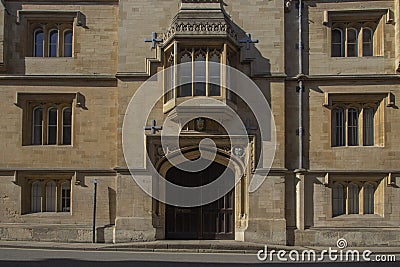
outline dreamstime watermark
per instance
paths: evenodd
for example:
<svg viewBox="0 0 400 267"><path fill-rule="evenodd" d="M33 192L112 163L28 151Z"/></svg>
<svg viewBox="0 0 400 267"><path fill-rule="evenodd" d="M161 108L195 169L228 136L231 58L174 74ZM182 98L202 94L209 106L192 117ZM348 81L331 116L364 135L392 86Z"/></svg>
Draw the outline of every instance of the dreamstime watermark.
<svg viewBox="0 0 400 267"><path fill-rule="evenodd" d="M234 68L214 62L196 61L192 63L183 63L168 68L156 74L141 85L132 98L125 114L122 132L122 142L124 157L132 177L142 190L155 199L166 204L183 207L194 207L208 204L219 199L232 190L245 174L249 175L249 193L254 192L260 187L266 177L274 159L276 144L276 132L274 120L268 101L263 92L248 76ZM169 105L170 110L165 117L162 125L156 128L162 129L160 137L161 145L156 151L162 159L168 161L171 166L186 172L198 172L204 170L214 162L223 161L227 169L211 183L196 187L187 187L178 185L166 180L160 172L160 166L153 162L146 144L147 140L144 131L144 127L149 120L153 120L163 114L156 114L153 110L159 110L162 103ZM189 152L180 146L181 129L190 122L200 118L217 122L226 131L225 138L229 138L230 148L221 148L212 137L204 137L197 145L197 151L189 150ZM259 133L258 142L261 146L256 161L248 132L248 126L243 123L245 116L227 104L228 98L233 95L239 98L248 108L246 115L253 116ZM206 89L205 84L209 84L209 88L220 90L219 97L205 97ZM197 97L177 97L178 91L187 89L188 85L191 93L184 96L194 95ZM220 79L209 80L202 72L207 69L209 77L219 76ZM247 173L250 168L255 173ZM229 170L233 171L234 175L233 179ZM166 95L172 97L165 99ZM249 168L250 164L254 167Z"/></svg>
<svg viewBox="0 0 400 267"><path fill-rule="evenodd" d="M311 249L301 251L295 250L285 251L287 250L269 250L266 245L263 250L258 251L257 255L258 261L274 261L289 262L287 261L296 262L361 262L359 261L369 262L373 261L378 262L392 262L396 261L396 255L385 255L387 254L376 255L370 250L364 250L362 251L354 249L346 249L348 246L347 240L342 238L337 241L337 249L330 247L324 250L318 251Z"/></svg>

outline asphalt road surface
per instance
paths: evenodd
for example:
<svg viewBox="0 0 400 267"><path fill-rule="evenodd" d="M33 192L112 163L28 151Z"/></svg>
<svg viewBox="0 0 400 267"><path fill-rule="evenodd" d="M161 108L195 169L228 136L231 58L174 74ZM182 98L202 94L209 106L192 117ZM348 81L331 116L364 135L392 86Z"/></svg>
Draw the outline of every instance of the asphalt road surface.
<svg viewBox="0 0 400 267"><path fill-rule="evenodd" d="M115 267L126 266L151 267L155 266L166 267L197 266L260 266L264 265L271 266L280 266L285 265L306 267L307 266L325 266L330 267L341 266L375 266L384 267L388 266L399 267L399 262L381 263L372 262L370 263L363 262L355 263L294 263L286 264L275 262L260 262L256 255L246 254L224 254L176 253L135 252L127 251L83 251L61 250L26 249L4 248L0 248L0 267L16 266L20 267L49 267L47 266L66 267L94 266L98 267L109 266Z"/></svg>

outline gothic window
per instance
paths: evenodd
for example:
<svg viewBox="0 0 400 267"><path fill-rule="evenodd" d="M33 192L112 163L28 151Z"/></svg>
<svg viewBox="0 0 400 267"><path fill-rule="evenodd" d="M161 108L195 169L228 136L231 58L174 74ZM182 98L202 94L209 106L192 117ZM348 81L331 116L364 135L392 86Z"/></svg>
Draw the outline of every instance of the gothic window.
<svg viewBox="0 0 400 267"><path fill-rule="evenodd" d="M32 145L42 145L42 141L43 121L43 109L40 107L34 107L32 113L33 113L32 116Z"/></svg>
<svg viewBox="0 0 400 267"><path fill-rule="evenodd" d="M221 65L219 64L221 59L220 58L220 54L218 51L214 51L209 55L211 55L209 61L209 96L220 96L221 94ZM218 64L213 64L216 63Z"/></svg>
<svg viewBox="0 0 400 267"><path fill-rule="evenodd" d="M356 29L352 28L347 28L346 40L347 52L347 57L357 57L358 55L358 32Z"/></svg>
<svg viewBox="0 0 400 267"><path fill-rule="evenodd" d="M349 108L348 111L348 145L351 146L358 146L358 125L359 113L358 109L354 108Z"/></svg>
<svg viewBox="0 0 400 267"><path fill-rule="evenodd" d="M49 53L48 51L49 57L57 57L58 55L58 40L59 42L58 34L58 30L56 29L54 29L49 32L49 43L48 41L49 47Z"/></svg>
<svg viewBox="0 0 400 267"><path fill-rule="evenodd" d="M64 31L64 52L63 56L66 57L72 57L72 51L73 45L72 47L73 41L73 35L72 30L68 30Z"/></svg>
<svg viewBox="0 0 400 267"><path fill-rule="evenodd" d="M374 108L368 107L363 110L363 145L366 146L373 146L374 144L374 116L375 112Z"/></svg>
<svg viewBox="0 0 400 267"><path fill-rule="evenodd" d="M53 107L48 109L48 113L47 132L47 144L50 145L55 145L57 142L57 119L58 115L57 112L57 108L56 108Z"/></svg>
<svg viewBox="0 0 400 267"><path fill-rule="evenodd" d="M365 181L361 180L361 179L356 179L350 182L343 181L337 182L339 181L334 182L332 188L332 216L335 217L342 215L355 214L378 214L376 206L378 205L376 202L375 195L377 187L380 183L380 180L373 179Z"/></svg>
<svg viewBox="0 0 400 267"><path fill-rule="evenodd" d="M18 92L16 105L23 110L22 137L22 146L37 145L71 145L73 140L73 102L78 107L84 107L84 96L78 93L40 93Z"/></svg>
<svg viewBox="0 0 400 267"><path fill-rule="evenodd" d="M372 29L368 28L363 28L362 34L363 36L362 44L363 46L362 51L363 49L363 56L373 56L373 33Z"/></svg>
<svg viewBox="0 0 400 267"><path fill-rule="evenodd" d="M337 216L342 215L346 213L345 193L345 188L342 184L338 183L334 185L332 190L333 210L333 216Z"/></svg>
<svg viewBox="0 0 400 267"><path fill-rule="evenodd" d="M185 65L180 65L178 69L178 82L179 86L178 88L177 97L200 96L211 96L216 97L221 96L221 52L216 49L204 48L192 49L184 49L180 52L179 63L185 63ZM167 83L170 81L167 77ZM168 95L166 99L170 99Z"/></svg>
<svg viewBox="0 0 400 267"><path fill-rule="evenodd" d="M41 212L42 210L42 196L41 183L37 181L35 182L33 182L31 186L31 212L34 213Z"/></svg>
<svg viewBox="0 0 400 267"><path fill-rule="evenodd" d="M71 145L71 139L72 121L72 109L71 107L67 107L63 109L62 114L62 120L63 118L62 125L63 129L62 130L62 144L65 145Z"/></svg>
<svg viewBox="0 0 400 267"><path fill-rule="evenodd" d="M363 187L364 195L364 214L374 214L374 200L375 188L373 184L369 183L365 183Z"/></svg>
<svg viewBox="0 0 400 267"><path fill-rule="evenodd" d="M237 95L229 89L231 85L231 69L228 68L226 72L226 82L225 80L226 86L226 95L227 99L236 104L237 104ZM230 64L231 60L230 60L229 56L228 56L226 61L228 66L230 66Z"/></svg>
<svg viewBox="0 0 400 267"><path fill-rule="evenodd" d="M32 138L32 145L71 145L72 116L72 111L71 104L63 103L64 104L57 103L57 104L49 102L50 103L40 103L40 105L35 107L32 112L32 130L31 134ZM58 114L62 114L62 121L58 121ZM45 129L45 133L43 133L43 129ZM45 118L42 116L45 114Z"/></svg>
<svg viewBox="0 0 400 267"><path fill-rule="evenodd" d="M51 181L46 184L46 212L55 212L56 210L56 183L53 181Z"/></svg>
<svg viewBox="0 0 400 267"><path fill-rule="evenodd" d="M176 69L174 65L174 55L171 53L168 58L166 62L165 70L164 68L165 82L165 90L164 103L166 103L174 98L175 88L175 69Z"/></svg>
<svg viewBox="0 0 400 267"><path fill-rule="evenodd" d="M338 106L334 106L331 113L332 119L332 127L331 131L332 135L332 146L336 147L347 146L374 146L376 137L375 135L377 123L375 116L377 110L376 105L374 106L371 104L353 103L349 105L345 105L339 104Z"/></svg>
<svg viewBox="0 0 400 267"><path fill-rule="evenodd" d="M345 116L344 109L342 108L335 108L333 111L333 138L334 146L344 146L345 144Z"/></svg>
<svg viewBox="0 0 400 267"><path fill-rule="evenodd" d="M350 183L348 187L348 214L359 214L359 198L360 190L358 185L353 183Z"/></svg>
<svg viewBox="0 0 400 267"><path fill-rule="evenodd" d="M27 200L27 202L23 204L24 209L24 213L56 212L71 212L71 177L67 177L63 175L61 176L54 176L32 177L30 176L26 178L28 180L26 184L30 186L30 196Z"/></svg>
<svg viewBox="0 0 400 267"><path fill-rule="evenodd" d="M353 22L349 23L347 22L345 23L337 23L333 24L331 31L331 57L362 57L377 56L381 54L381 47L380 43L383 38L379 38L379 33L377 33L377 24L371 22L365 23ZM375 41L375 36L379 40Z"/></svg>
<svg viewBox="0 0 400 267"><path fill-rule="evenodd" d="M61 186L61 194L62 192L61 199L61 211L64 212L70 212L71 200L71 185L69 180L68 182L64 182Z"/></svg>
<svg viewBox="0 0 400 267"><path fill-rule="evenodd" d="M73 37L72 24L66 23L45 23L41 24L37 23L32 24L33 30L32 32L33 38L31 37L33 41L33 48L32 55L35 57L72 57L73 53Z"/></svg>
<svg viewBox="0 0 400 267"><path fill-rule="evenodd" d="M206 52L201 49L195 53L195 65L194 82L195 80L194 87L194 96L206 96L206 79L207 81L206 72Z"/></svg>
<svg viewBox="0 0 400 267"><path fill-rule="evenodd" d="M182 55L180 59L180 63L186 63L185 65L181 65L179 69L179 82L180 86L178 90L178 97L181 97L192 96L192 67L191 65L192 61L192 57L191 52L187 51L185 51Z"/></svg>
<svg viewBox="0 0 400 267"><path fill-rule="evenodd" d="M343 31L340 29L334 28L336 29L332 29L332 40L331 49L332 57L343 57L344 55L344 48L343 35Z"/></svg>
<svg viewBox="0 0 400 267"><path fill-rule="evenodd" d="M39 29L38 29L34 31L34 52L33 56L36 57L43 57L44 53L44 35L43 30Z"/></svg>

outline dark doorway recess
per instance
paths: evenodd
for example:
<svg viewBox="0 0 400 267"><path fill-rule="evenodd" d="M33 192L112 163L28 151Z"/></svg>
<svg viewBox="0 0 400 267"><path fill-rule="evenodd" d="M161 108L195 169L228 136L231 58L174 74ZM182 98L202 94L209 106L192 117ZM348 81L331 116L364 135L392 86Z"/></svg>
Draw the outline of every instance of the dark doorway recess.
<svg viewBox="0 0 400 267"><path fill-rule="evenodd" d="M230 192L216 201L206 205L198 207L188 208L177 207L169 205L166 206L166 239L180 239L184 240L193 239L234 239L234 188ZM220 176L226 170L226 166L213 162L209 167L197 173L187 172L174 167L167 172L166 179L178 185L189 187L193 187L203 185L210 183ZM229 176L234 180L234 173L228 168Z"/></svg>

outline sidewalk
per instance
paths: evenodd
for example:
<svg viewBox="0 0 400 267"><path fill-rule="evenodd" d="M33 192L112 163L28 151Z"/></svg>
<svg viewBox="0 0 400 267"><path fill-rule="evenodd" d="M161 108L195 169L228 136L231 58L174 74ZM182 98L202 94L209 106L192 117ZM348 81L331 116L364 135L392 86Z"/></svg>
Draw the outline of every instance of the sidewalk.
<svg viewBox="0 0 400 267"><path fill-rule="evenodd" d="M0 240L0 248L23 248L28 249L73 250L96 251L128 251L151 252L176 252L199 253L230 253L253 254L264 248L265 244L260 244L247 242L243 242L222 240L192 240L188 241L170 240L164 240L148 242L119 243L117 244L68 243L43 242L27 241L10 241ZM293 249L304 250L304 247L293 247L285 246L269 245L267 249L284 250L288 250Z"/></svg>
<svg viewBox="0 0 400 267"><path fill-rule="evenodd" d="M0 248L18 248L52 250L70 250L93 251L116 251L149 252L165 252L198 253L227 253L250 254L255 254L260 250L264 250L265 244L261 244L248 242L231 241L223 240L192 240L188 241L164 240L149 242L144 242L122 243L117 244L67 243L44 242L24 241L8 241L0 240ZM369 250L376 254L400 254L400 247L348 247L347 249L362 251ZM294 246L268 245L268 251L275 250L283 250L287 251L292 250L302 251L311 249L316 251L320 251L330 249L327 247L322 247L312 246L308 247ZM332 246L333 251L338 247Z"/></svg>

